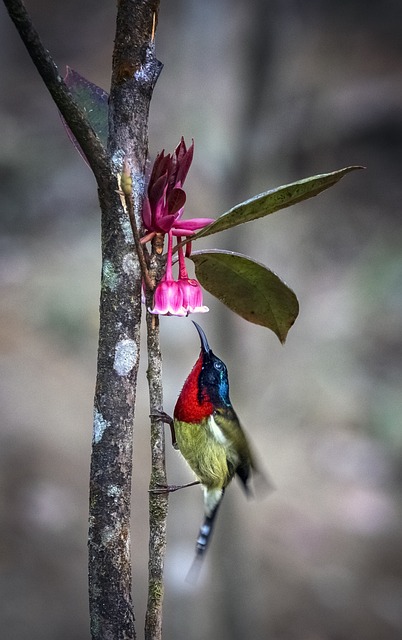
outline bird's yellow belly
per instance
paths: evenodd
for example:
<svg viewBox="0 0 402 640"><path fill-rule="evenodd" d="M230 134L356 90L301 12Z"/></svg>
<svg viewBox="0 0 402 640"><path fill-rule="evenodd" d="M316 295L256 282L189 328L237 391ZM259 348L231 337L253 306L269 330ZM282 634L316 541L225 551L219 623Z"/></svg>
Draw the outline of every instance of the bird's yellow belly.
<svg viewBox="0 0 402 640"><path fill-rule="evenodd" d="M227 447L224 442L220 442L212 433L206 420L199 424L194 424L177 421L175 421L175 430L178 447L181 453L197 477L203 485L209 489L225 487L229 481L231 476L228 466L227 459Z"/></svg>

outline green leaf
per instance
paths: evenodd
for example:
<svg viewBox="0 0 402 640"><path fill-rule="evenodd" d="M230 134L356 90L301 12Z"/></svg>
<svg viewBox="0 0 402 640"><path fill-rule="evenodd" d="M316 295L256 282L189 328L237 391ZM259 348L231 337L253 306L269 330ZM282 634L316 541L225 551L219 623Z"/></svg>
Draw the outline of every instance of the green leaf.
<svg viewBox="0 0 402 640"><path fill-rule="evenodd" d="M245 319L251 322L271 329L283 344L286 340L287 334L298 314L299 308L298 301L293 291L271 271L263 265L243 255L232 252L218 250L193 252L190 256L194 263L196 276L203 287L232 310Z"/></svg>
<svg viewBox="0 0 402 640"><path fill-rule="evenodd" d="M99 138L105 148L107 144L108 130L108 94L103 89L87 80L82 76L71 68L67 66L67 72L64 80L71 94L77 103L85 113L91 126ZM62 121L68 136L76 149L87 163L89 164L86 157L71 130L62 116L61 117Z"/></svg>
<svg viewBox="0 0 402 640"><path fill-rule="evenodd" d="M108 133L108 93L100 87L89 81L71 68L67 66L67 72L64 80L77 104L83 109L87 116L89 122L102 143L106 148Z"/></svg>
<svg viewBox="0 0 402 640"><path fill-rule="evenodd" d="M192 236L191 240L217 233L227 229L268 215L314 196L337 183L343 176L352 171L365 168L360 166L351 166L329 173L313 176L287 185L281 186L258 195L234 207L222 215L215 221Z"/></svg>

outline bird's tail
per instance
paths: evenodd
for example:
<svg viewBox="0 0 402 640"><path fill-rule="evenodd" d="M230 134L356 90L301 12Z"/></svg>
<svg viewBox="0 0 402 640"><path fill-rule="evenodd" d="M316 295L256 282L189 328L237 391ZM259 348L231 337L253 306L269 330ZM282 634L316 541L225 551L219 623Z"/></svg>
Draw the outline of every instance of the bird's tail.
<svg viewBox="0 0 402 640"><path fill-rule="evenodd" d="M196 583L199 575L202 563L206 550L211 538L213 527L219 506L221 502L221 498L210 515L205 515L204 520L200 528L196 544L196 555L194 560L186 577L186 581L192 584ZM222 492L222 498L223 496L223 490Z"/></svg>
<svg viewBox="0 0 402 640"><path fill-rule="evenodd" d="M200 556L204 554L207 548L212 532L215 517L217 512L217 507L211 516L205 516L203 523L200 528L198 537L196 543L196 554Z"/></svg>

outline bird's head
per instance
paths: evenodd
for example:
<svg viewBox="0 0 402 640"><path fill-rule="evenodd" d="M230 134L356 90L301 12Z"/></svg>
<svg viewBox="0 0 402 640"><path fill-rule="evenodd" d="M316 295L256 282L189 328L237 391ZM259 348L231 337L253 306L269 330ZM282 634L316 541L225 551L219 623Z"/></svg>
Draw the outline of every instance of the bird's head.
<svg viewBox="0 0 402 640"><path fill-rule="evenodd" d="M226 366L223 361L216 357L209 346L205 333L199 325L193 321L201 340L201 353L186 381L176 404L174 415L176 419L188 422L196 422L212 414L215 409L224 406L230 406L228 373Z"/></svg>
<svg viewBox="0 0 402 640"><path fill-rule="evenodd" d="M203 361L199 375L198 385L200 394L206 393L215 407L230 404L229 395L229 385L227 368L223 361L214 354L209 346L205 333L197 323L193 322L199 334L201 342L201 352L200 357Z"/></svg>

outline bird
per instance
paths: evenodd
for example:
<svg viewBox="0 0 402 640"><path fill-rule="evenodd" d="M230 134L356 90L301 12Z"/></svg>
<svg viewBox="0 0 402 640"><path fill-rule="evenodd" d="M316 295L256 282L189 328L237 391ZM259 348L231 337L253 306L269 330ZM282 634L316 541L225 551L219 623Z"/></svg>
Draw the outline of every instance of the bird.
<svg viewBox="0 0 402 640"><path fill-rule="evenodd" d="M173 418L161 413L164 420L170 424L173 447L178 449L196 476L197 481L180 486L174 485L167 488L174 491L185 486L201 484L204 494L204 519L199 532L196 544L196 557L188 576L188 581L193 582L198 574L199 565L208 546L218 510L227 487L235 475L238 477L247 496L251 493L249 483L252 472L262 475L256 464L251 448L229 397L229 382L227 368L223 361L214 354L210 347L203 329L193 321L201 342L200 355L184 383L174 409Z"/></svg>

